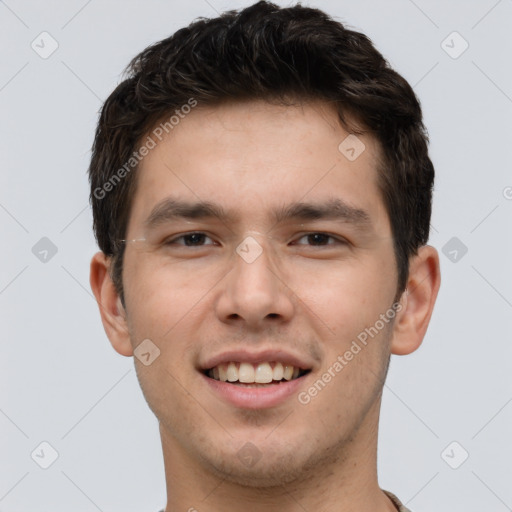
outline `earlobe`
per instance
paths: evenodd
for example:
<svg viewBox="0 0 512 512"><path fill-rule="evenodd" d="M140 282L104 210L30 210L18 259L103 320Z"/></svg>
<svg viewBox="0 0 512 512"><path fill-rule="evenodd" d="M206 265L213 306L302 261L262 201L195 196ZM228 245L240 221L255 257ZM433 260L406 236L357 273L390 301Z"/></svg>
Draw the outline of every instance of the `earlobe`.
<svg viewBox="0 0 512 512"><path fill-rule="evenodd" d="M133 350L130 339L125 310L109 273L110 260L104 253L98 252L92 257L90 268L90 285L98 304L103 325L106 333L114 349L123 356L133 356Z"/></svg>
<svg viewBox="0 0 512 512"><path fill-rule="evenodd" d="M440 274L439 257L436 249L428 245L418 248L418 254L412 257L410 261L409 276L406 289L402 295L400 302L401 307L395 319L391 349L392 354L403 355L408 354L418 349L424 338L434 307L440 285Z"/></svg>

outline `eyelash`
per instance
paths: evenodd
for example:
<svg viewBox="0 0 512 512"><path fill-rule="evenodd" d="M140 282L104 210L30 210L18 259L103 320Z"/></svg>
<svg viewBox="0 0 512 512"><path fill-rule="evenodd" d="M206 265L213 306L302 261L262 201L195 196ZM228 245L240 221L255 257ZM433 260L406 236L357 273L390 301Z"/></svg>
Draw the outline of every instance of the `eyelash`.
<svg viewBox="0 0 512 512"><path fill-rule="evenodd" d="M176 241L188 237L195 235L203 235L209 238L204 232L189 232L191 233L186 233L171 239L165 241L163 245L175 245ZM340 244L347 245L346 241L324 232L311 232L300 236L299 240L303 238L315 235L322 235L334 240ZM334 245L329 243L324 245L312 245L312 247L326 247ZM205 247L204 245L194 246L187 246L183 244L177 244L179 245L183 245L183 247ZM211 243L207 245L212 245Z"/></svg>

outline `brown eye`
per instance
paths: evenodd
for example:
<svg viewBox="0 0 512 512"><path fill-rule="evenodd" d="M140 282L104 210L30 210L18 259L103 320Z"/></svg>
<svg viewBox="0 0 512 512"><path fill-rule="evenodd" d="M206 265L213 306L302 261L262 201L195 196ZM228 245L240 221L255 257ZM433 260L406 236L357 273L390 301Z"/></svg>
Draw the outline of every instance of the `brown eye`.
<svg viewBox="0 0 512 512"><path fill-rule="evenodd" d="M205 245L213 245L211 244L204 244L205 239L210 238L204 233L199 232L190 233L184 234L169 240L165 242L165 245L183 245L189 247L201 247ZM184 243L178 243L179 240L183 240Z"/></svg>
<svg viewBox="0 0 512 512"><path fill-rule="evenodd" d="M343 240L336 238L326 233L318 232L310 233L303 236L298 240L307 239L308 244L315 246L321 246L334 245L337 243L346 244ZM334 243L329 243L329 239L334 240ZM298 245L304 245L303 243Z"/></svg>

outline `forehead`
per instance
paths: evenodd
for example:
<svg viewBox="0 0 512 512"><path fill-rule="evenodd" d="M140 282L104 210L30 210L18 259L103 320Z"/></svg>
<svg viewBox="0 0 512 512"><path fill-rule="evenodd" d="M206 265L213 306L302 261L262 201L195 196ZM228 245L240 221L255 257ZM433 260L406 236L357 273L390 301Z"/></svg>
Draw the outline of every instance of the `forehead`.
<svg viewBox="0 0 512 512"><path fill-rule="evenodd" d="M341 126L336 110L326 103L318 101L292 106L275 105L260 100L229 103L213 107L197 106L161 135L159 140L151 131L150 136L156 141L155 146L140 163L137 172L137 185L132 204L130 224L143 222L153 213L156 206L168 197L181 198L189 202L208 202L224 206L238 222L271 222L271 211L274 218L276 210L298 202L316 203L337 198L357 209L367 212L377 228L389 226L387 217L377 184L377 168L379 164L380 150L378 142L369 135L352 135Z"/></svg>

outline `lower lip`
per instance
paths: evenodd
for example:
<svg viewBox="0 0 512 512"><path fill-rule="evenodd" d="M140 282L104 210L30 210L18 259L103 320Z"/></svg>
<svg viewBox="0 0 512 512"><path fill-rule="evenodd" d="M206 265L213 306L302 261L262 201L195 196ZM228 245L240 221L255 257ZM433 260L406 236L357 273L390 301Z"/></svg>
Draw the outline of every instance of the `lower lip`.
<svg viewBox="0 0 512 512"><path fill-rule="evenodd" d="M212 379L203 374L201 374L212 391L222 399L239 408L252 409L259 409L275 407L283 403L293 395L297 394L299 389L303 383L305 376L289 381L283 381L278 384L269 385L264 387L246 387Z"/></svg>

